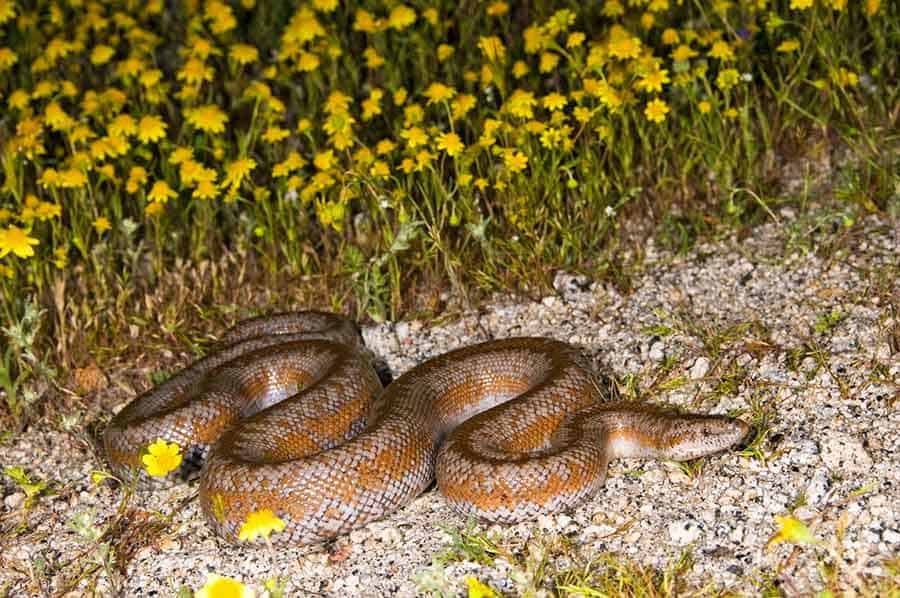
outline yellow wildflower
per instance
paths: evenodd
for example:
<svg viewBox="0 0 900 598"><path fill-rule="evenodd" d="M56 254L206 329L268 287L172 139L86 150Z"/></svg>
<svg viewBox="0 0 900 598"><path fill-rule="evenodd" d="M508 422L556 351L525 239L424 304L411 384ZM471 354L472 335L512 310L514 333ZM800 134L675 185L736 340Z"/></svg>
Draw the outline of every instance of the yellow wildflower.
<svg viewBox="0 0 900 598"><path fill-rule="evenodd" d="M34 255L34 251L32 247L38 245L39 241L35 238L29 236L28 232L14 225L9 225L4 229L0 229L0 258L4 257L11 252L19 258L27 258Z"/></svg>
<svg viewBox="0 0 900 598"><path fill-rule="evenodd" d="M486 12L488 16L501 16L506 15L509 11L509 6L507 2L503 1L498 1L490 4L487 8Z"/></svg>
<svg viewBox="0 0 900 598"><path fill-rule="evenodd" d="M568 100L565 96L557 92L552 92L542 98L542 103L545 108L551 111L555 111L563 109L566 105Z"/></svg>
<svg viewBox="0 0 900 598"><path fill-rule="evenodd" d="M374 70L382 66L385 62L383 57L374 48L368 47L363 52L363 57L366 63L367 68Z"/></svg>
<svg viewBox="0 0 900 598"><path fill-rule="evenodd" d="M259 56L259 52L257 48L248 44L238 43L232 45L229 51L229 57L240 65L247 65L257 61Z"/></svg>
<svg viewBox="0 0 900 598"><path fill-rule="evenodd" d="M541 55L539 65L539 71L543 73L548 73L553 72L556 68L560 59L558 55L552 52L543 52Z"/></svg>
<svg viewBox="0 0 900 598"><path fill-rule="evenodd" d="M519 150L511 149L506 149L503 154L503 158L504 164L509 171L513 173L518 173L523 171L527 167L528 161L528 157Z"/></svg>
<svg viewBox="0 0 900 598"><path fill-rule="evenodd" d="M489 62L501 63L505 62L506 54L506 49L501 39L496 36L491 36L487 37L481 37L477 45Z"/></svg>
<svg viewBox="0 0 900 598"><path fill-rule="evenodd" d="M147 197L152 201L160 203L166 203L169 199L177 197L177 193L173 190L171 188L166 181L158 180L154 184Z"/></svg>
<svg viewBox="0 0 900 598"><path fill-rule="evenodd" d="M263 133L261 137L262 140L268 143L275 143L284 139L289 136L289 131L283 128L276 126L269 126Z"/></svg>
<svg viewBox="0 0 900 598"><path fill-rule="evenodd" d="M283 531L286 525L284 521L279 518L269 509L261 509L261 510L250 513L240 528L238 538L242 541L253 541L259 537L267 538L273 532L279 532Z"/></svg>
<svg viewBox="0 0 900 598"><path fill-rule="evenodd" d="M792 38L784 41L780 43L776 50L777 52L782 53L790 53L795 51L801 46L798 40Z"/></svg>
<svg viewBox="0 0 900 598"><path fill-rule="evenodd" d="M222 188L231 187L234 191L240 186L242 182L256 166L256 162L252 159L248 158L242 158L229 163L225 167L225 177L220 186Z"/></svg>
<svg viewBox="0 0 900 598"><path fill-rule="evenodd" d="M107 63L114 56L115 52L114 48L104 44L99 44L94 47L91 53L90 58L91 63L95 65L102 65Z"/></svg>
<svg viewBox="0 0 900 598"><path fill-rule="evenodd" d="M730 68L724 70L719 73L716 79L716 85L724 91L726 91L735 86L738 82L740 78L739 72L736 69Z"/></svg>
<svg viewBox="0 0 900 598"><path fill-rule="evenodd" d="M353 27L353 31L359 31L371 34L379 31L382 26L382 22L374 17L372 14L365 10L361 9L356 9Z"/></svg>
<svg viewBox="0 0 900 598"><path fill-rule="evenodd" d="M409 128L405 129L400 132L400 137L407 141L407 146L411 149L428 144L428 136L424 130L416 126L414 126Z"/></svg>
<svg viewBox="0 0 900 598"><path fill-rule="evenodd" d="M436 140L436 147L441 150L444 150L450 157L455 157L461 153L465 148L465 146L458 135L454 132L448 132L438 136Z"/></svg>
<svg viewBox="0 0 900 598"><path fill-rule="evenodd" d="M661 92L664 84L666 84L670 82L667 69L658 69L645 74L642 77L635 86L641 91L650 92Z"/></svg>
<svg viewBox="0 0 900 598"><path fill-rule="evenodd" d="M199 130L212 134L217 134L225 131L225 126L228 122L228 118L224 111L214 104L207 104L187 111L186 118L187 122Z"/></svg>
<svg viewBox="0 0 900 598"><path fill-rule="evenodd" d="M454 54L455 50L453 46L446 44L440 44L437 48L437 58L439 62L444 62L448 59Z"/></svg>
<svg viewBox="0 0 900 598"><path fill-rule="evenodd" d="M448 101L453 98L456 93L455 89L438 82L430 84L423 94L428 98L428 104L430 105L435 103Z"/></svg>
<svg viewBox="0 0 900 598"><path fill-rule="evenodd" d="M143 143L148 143L157 141L165 136L167 127L166 123L159 117L155 115L148 115L141 118L138 124L138 130L137 135L139 140Z"/></svg>
<svg viewBox="0 0 900 598"><path fill-rule="evenodd" d="M403 4L401 4L393 8L388 18L388 23L390 27L399 31L408 27L414 23L416 19L416 14L414 10Z"/></svg>
<svg viewBox="0 0 900 598"><path fill-rule="evenodd" d="M636 58L640 55L642 48L640 39L631 35L629 32L619 25L614 25L610 31L610 38L608 44L608 52L611 57L621 59Z"/></svg>
<svg viewBox="0 0 900 598"><path fill-rule="evenodd" d="M183 458L179 444L175 442L167 443L164 439L160 438L148 446L146 454L142 455L141 459L145 469L149 475L156 477L163 477L180 466Z"/></svg>
<svg viewBox="0 0 900 598"><path fill-rule="evenodd" d="M336 158L333 151L329 149L318 153L314 156L313 163L318 170L323 171L331 169L336 163Z"/></svg>
<svg viewBox="0 0 900 598"><path fill-rule="evenodd" d="M93 224L92 224L97 233L102 234L102 233L111 229L111 225L109 220L105 216L100 216L94 220Z"/></svg>
<svg viewBox="0 0 900 598"><path fill-rule="evenodd" d="M813 0L791 0L789 5L790 9L795 10L806 10L812 7L813 3Z"/></svg>
<svg viewBox="0 0 900 598"><path fill-rule="evenodd" d="M532 92L527 91L520 89L516 89L504 104L505 110L514 116L529 119L533 117L533 109L537 102Z"/></svg>
<svg viewBox="0 0 900 598"><path fill-rule="evenodd" d="M734 52L730 45L725 40L717 40L712 46L708 53L709 56L724 61L729 61L734 59Z"/></svg>
<svg viewBox="0 0 900 598"><path fill-rule="evenodd" d="M209 573L205 585L195 593L195 598L255 598L255 592L240 581L212 573Z"/></svg>
<svg viewBox="0 0 900 598"><path fill-rule="evenodd" d="M816 544L818 541L806 525L796 518L792 516L775 516L775 520L779 530L768 540L766 547L768 549L782 542L787 542L793 544Z"/></svg>
<svg viewBox="0 0 900 598"><path fill-rule="evenodd" d="M645 117L650 121L656 123L662 123L666 118L667 114L670 110L669 106L663 101L659 99L653 99L646 105L644 112Z"/></svg>

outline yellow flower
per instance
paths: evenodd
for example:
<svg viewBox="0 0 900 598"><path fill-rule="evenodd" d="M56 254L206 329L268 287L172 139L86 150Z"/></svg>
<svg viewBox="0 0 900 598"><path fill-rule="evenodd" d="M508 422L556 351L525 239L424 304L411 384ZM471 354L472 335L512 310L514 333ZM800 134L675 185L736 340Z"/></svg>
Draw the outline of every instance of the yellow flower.
<svg viewBox="0 0 900 598"><path fill-rule="evenodd" d="M217 105L209 104L187 111L186 120L197 129L211 134L215 134L224 132L228 119L227 115Z"/></svg>
<svg viewBox="0 0 900 598"><path fill-rule="evenodd" d="M210 573L204 586L194 594L195 598L255 598L255 592L240 581L212 573Z"/></svg>
<svg viewBox="0 0 900 598"><path fill-rule="evenodd" d="M654 92L658 93L662 91L663 85L670 82L667 69L657 69L643 75L641 79L637 82L636 87L640 90L647 92Z"/></svg>
<svg viewBox="0 0 900 598"><path fill-rule="evenodd" d="M460 154L465 148L464 144L456 133L452 132L448 132L437 136L436 145L437 148L445 151L449 156L454 157Z"/></svg>
<svg viewBox="0 0 900 598"><path fill-rule="evenodd" d="M813 0L791 0L789 7L794 10L806 10L812 7L813 3Z"/></svg>
<svg viewBox="0 0 900 598"><path fill-rule="evenodd" d="M220 186L222 188L231 187L234 191L240 186L242 182L256 166L256 162L248 157L231 162L225 166L225 177Z"/></svg>
<svg viewBox="0 0 900 598"><path fill-rule="evenodd" d="M551 111L562 110L566 105L568 100L565 96L557 92L552 92L542 98L542 103L544 107Z"/></svg>
<svg viewBox="0 0 900 598"><path fill-rule="evenodd" d="M506 49L501 39L496 36L491 36L487 37L481 37L477 45L489 62L501 63L505 61L506 55Z"/></svg>
<svg viewBox="0 0 900 598"><path fill-rule="evenodd" d="M428 104L430 105L435 103L447 101L453 98L456 93L455 89L438 82L430 84L423 94L428 98Z"/></svg>
<svg viewBox="0 0 900 598"><path fill-rule="evenodd" d="M295 129L297 133L304 134L312 129L312 124L310 120L306 118L303 118L299 120Z"/></svg>
<svg viewBox="0 0 900 598"><path fill-rule="evenodd" d="M416 14L414 10L403 4L400 4L391 11L388 20L389 26L399 31L408 27L414 23L416 19Z"/></svg>
<svg viewBox="0 0 900 598"><path fill-rule="evenodd" d="M96 65L102 65L107 63L115 55L115 50L110 46L103 44L99 44L93 48L90 58L91 62Z"/></svg>
<svg viewBox="0 0 900 598"><path fill-rule="evenodd" d="M384 59L374 48L368 47L363 52L363 56L365 60L367 68L375 70L384 64Z"/></svg>
<svg viewBox="0 0 900 598"><path fill-rule="evenodd" d="M515 173L522 172L527 167L528 161L528 157L518 150L512 149L506 149L503 154L503 160L506 167L510 172Z"/></svg>
<svg viewBox="0 0 900 598"><path fill-rule="evenodd" d="M356 9L353 27L353 31L359 31L371 34L379 31L382 26L382 22L374 17L372 14L365 10L361 9Z"/></svg>
<svg viewBox="0 0 900 598"><path fill-rule="evenodd" d="M147 170L139 166L133 166L130 171L128 180L126 184L126 191L132 194L136 193L139 189L140 186L147 182Z"/></svg>
<svg viewBox="0 0 900 598"><path fill-rule="evenodd" d="M267 538L273 532L282 532L285 528L285 522L279 518L269 509L263 509L249 514L239 530L239 540L244 541L253 541L260 536Z"/></svg>
<svg viewBox="0 0 900 598"><path fill-rule="evenodd" d="M795 51L801 46L798 40L792 38L784 41L776 48L776 51L780 53L790 53Z"/></svg>
<svg viewBox="0 0 900 598"><path fill-rule="evenodd" d="M454 54L455 50L453 46L446 44L440 44L437 48L437 58L439 62L444 62L448 59Z"/></svg>
<svg viewBox="0 0 900 598"><path fill-rule="evenodd" d="M57 102L53 101L48 104L45 110L44 116L44 120L48 127L54 130L61 131L65 131L71 128L76 123L62 108Z"/></svg>
<svg viewBox="0 0 900 598"><path fill-rule="evenodd" d="M192 198L202 200L208 200L213 199L218 195L219 191L215 183L215 172L210 169L204 169L204 172L212 173L212 180L202 180L198 182L197 186L192 193Z"/></svg>
<svg viewBox="0 0 900 598"><path fill-rule="evenodd" d="M160 438L147 446L147 452L143 454L141 459L145 469L149 475L156 477L162 477L179 467L182 461L181 448L177 442L167 443L164 439Z"/></svg>
<svg viewBox="0 0 900 598"><path fill-rule="evenodd" d="M314 8L319 11L324 12L333 12L337 8L338 4L338 0L313 0L312 3Z"/></svg>
<svg viewBox="0 0 900 598"><path fill-rule="evenodd" d="M428 144L428 135L422 128L415 126L400 131L400 137L405 140L406 140L408 148L413 149L420 146Z"/></svg>
<svg viewBox="0 0 900 598"><path fill-rule="evenodd" d="M386 155L392 152L396 148L396 144L390 139L383 139L377 143L375 147L375 153L380 156Z"/></svg>
<svg viewBox="0 0 900 598"><path fill-rule="evenodd" d="M881 0L865 0L865 10L868 17L874 16L878 12L880 8Z"/></svg>
<svg viewBox="0 0 900 598"><path fill-rule="evenodd" d="M726 41L718 40L712 46L708 53L709 56L724 61L729 61L734 59L734 53L732 48Z"/></svg>
<svg viewBox="0 0 900 598"><path fill-rule="evenodd" d="M24 89L18 89L10 94L8 101L8 106L13 109L21 110L28 106L30 100L29 95Z"/></svg>
<svg viewBox="0 0 900 598"><path fill-rule="evenodd" d="M87 176L80 170L76 168L69 168L60 172L58 183L61 188L81 188L87 185Z"/></svg>
<svg viewBox="0 0 900 598"><path fill-rule="evenodd" d="M533 117L533 109L537 102L532 92L516 89L505 103L505 108L507 112L517 117L529 119Z"/></svg>
<svg viewBox="0 0 900 598"><path fill-rule="evenodd" d="M393 101L395 106L401 106L405 103L408 96L408 92L405 87L401 87L393 92Z"/></svg>
<svg viewBox="0 0 900 598"><path fill-rule="evenodd" d="M27 258L34 255L34 251L31 247L38 245L39 241L35 238L29 236L28 232L14 225L10 225L4 229L0 229L0 259L11 252L21 258Z"/></svg>
<svg viewBox="0 0 900 598"><path fill-rule="evenodd" d="M188 146L179 146L172 151L169 156L168 162L173 165L179 165L193 158L193 148Z"/></svg>
<svg viewBox="0 0 900 598"><path fill-rule="evenodd" d="M345 113L347 112L352 101L352 98L340 91L332 91L329 95L324 104L324 111L331 115Z"/></svg>
<svg viewBox="0 0 900 598"><path fill-rule="evenodd" d="M166 203L169 199L177 197L177 193L163 180L157 180L148 195L149 200L159 203Z"/></svg>
<svg viewBox="0 0 900 598"><path fill-rule="evenodd" d="M736 85L740 79L740 74L736 69L731 68L721 71L718 75L716 81L717 86L724 91L726 91Z"/></svg>
<svg viewBox="0 0 900 598"><path fill-rule="evenodd" d="M264 142L271 143L275 143L289 136L289 131L280 127L274 126L269 126L264 132L261 137Z"/></svg>
<svg viewBox="0 0 900 598"><path fill-rule="evenodd" d="M105 216L100 216L93 221L93 226L97 233L103 234L102 233L111 229L111 225L109 220Z"/></svg>
<svg viewBox="0 0 900 598"><path fill-rule="evenodd" d="M191 57L178 72L176 76L178 80L183 81L189 85L197 85L203 82L213 81L214 75L214 69L206 65L203 61L195 57Z"/></svg>
<svg viewBox="0 0 900 598"><path fill-rule="evenodd" d="M640 55L642 49L640 39L631 35L629 32L619 25L614 25L610 31L610 38L608 44L608 52L611 57L623 59L636 58Z"/></svg>
<svg viewBox="0 0 900 598"><path fill-rule="evenodd" d="M316 168L321 171L329 170L333 166L336 164L336 159L333 150L325 150L327 151L320 152L315 155L313 159L313 163Z"/></svg>
<svg viewBox="0 0 900 598"><path fill-rule="evenodd" d="M467 589L468 587L467 598L500 598L500 594L490 586L482 582L473 576L467 576L466 579Z"/></svg>
<svg viewBox="0 0 900 598"><path fill-rule="evenodd" d="M472 94L463 94L456 97L451 103L452 119L458 120L464 117L475 105L477 100Z"/></svg>
<svg viewBox="0 0 900 598"><path fill-rule="evenodd" d="M167 127L166 123L159 117L155 115L148 115L141 118L138 124L138 130L137 135L139 140L143 143L148 143L157 141L165 136Z"/></svg>
<svg viewBox="0 0 900 598"><path fill-rule="evenodd" d="M2 25L15 17L16 11L16 3L12 0L0 0L0 25Z"/></svg>
<svg viewBox="0 0 900 598"><path fill-rule="evenodd" d="M258 60L259 52L257 48L248 44L238 43L231 46L229 53L230 58L236 62L237 64L244 65L250 64Z"/></svg>
<svg viewBox="0 0 900 598"><path fill-rule="evenodd" d="M658 99L652 99L647 105L644 111L644 114L647 119L652 122L659 123L663 122L666 118L667 114L670 110L669 106L663 101Z"/></svg>
<svg viewBox="0 0 900 598"><path fill-rule="evenodd" d="M488 6L486 11L487 15L492 16L503 16L509 12L509 6L507 2L502 1L498 1L492 3Z"/></svg>
<svg viewBox="0 0 900 598"><path fill-rule="evenodd" d="M127 114L118 114L107 126L107 131L112 136L126 137L135 135L138 131L138 127L133 118Z"/></svg>
<svg viewBox="0 0 900 598"><path fill-rule="evenodd" d="M577 31L569 34L565 44L567 48L574 48L581 47L585 40L586 36L583 32Z"/></svg>
<svg viewBox="0 0 900 598"><path fill-rule="evenodd" d="M782 542L787 542L793 544L816 544L818 541L806 525L799 520L792 516L775 516L775 520L779 530L768 540L766 547L768 549Z"/></svg>
<svg viewBox="0 0 900 598"><path fill-rule="evenodd" d="M559 61L559 55L551 52L543 52L541 55L539 65L539 71L543 73L549 73L555 70Z"/></svg>
<svg viewBox="0 0 900 598"><path fill-rule="evenodd" d="M709 113L712 107L711 103L706 100L701 100L697 105L698 109L701 114L705 114Z"/></svg>

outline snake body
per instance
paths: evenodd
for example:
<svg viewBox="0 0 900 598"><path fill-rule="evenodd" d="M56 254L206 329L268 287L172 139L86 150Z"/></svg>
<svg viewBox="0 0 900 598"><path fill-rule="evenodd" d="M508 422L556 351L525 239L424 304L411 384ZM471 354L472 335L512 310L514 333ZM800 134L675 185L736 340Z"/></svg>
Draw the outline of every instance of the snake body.
<svg viewBox="0 0 900 598"><path fill-rule="evenodd" d="M574 507L604 483L608 461L618 457L646 457L685 460L724 450L746 437L748 424L725 416L680 414L635 402L608 402L582 355L571 345L547 338L514 338L490 341L445 353L414 367L382 390L354 324L339 316L320 312L300 312L251 319L238 324L224 336L222 347L131 402L112 419L104 434L104 445L113 471L125 479L139 469L141 450L159 438L178 443L186 450L181 476L201 465L199 502L208 522L219 535L234 539L249 514L268 507L287 524L275 540L295 544L313 543L338 536L400 508L426 489L436 477L440 491L457 511L491 521L513 522Z"/></svg>

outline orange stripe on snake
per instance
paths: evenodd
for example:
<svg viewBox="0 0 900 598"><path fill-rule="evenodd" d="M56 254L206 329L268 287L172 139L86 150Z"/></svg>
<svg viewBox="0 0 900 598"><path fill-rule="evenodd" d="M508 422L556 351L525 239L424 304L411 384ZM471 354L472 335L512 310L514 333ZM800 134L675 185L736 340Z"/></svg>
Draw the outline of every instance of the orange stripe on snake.
<svg viewBox="0 0 900 598"><path fill-rule="evenodd" d="M582 355L571 345L547 338L514 338L491 341L445 353L413 368L383 389L354 325L340 316L319 312L301 312L250 319L237 325L225 335L222 347L131 402L108 424L103 441L113 470L125 479L138 469L142 449L159 438L180 443L188 456L179 473L183 478L200 467L200 504L209 524L223 537L234 538L249 513L268 507L286 522L286 529L275 540L299 545L329 539L395 511L424 491L436 477L439 490L458 511L491 521L515 522L571 508L602 486L610 459L631 456L685 460L721 451L741 441L750 430L745 422L724 416L680 414L644 404L608 401Z"/></svg>

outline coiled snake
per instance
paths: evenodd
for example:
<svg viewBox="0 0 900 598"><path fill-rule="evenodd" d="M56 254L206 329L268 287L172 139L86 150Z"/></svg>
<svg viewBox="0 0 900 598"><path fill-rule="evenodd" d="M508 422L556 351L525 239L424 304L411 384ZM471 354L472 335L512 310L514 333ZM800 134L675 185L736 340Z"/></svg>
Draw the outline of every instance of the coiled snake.
<svg viewBox="0 0 900 598"><path fill-rule="evenodd" d="M748 424L725 416L681 414L634 402L608 402L582 356L569 344L546 338L514 338L490 341L444 353L408 371L383 390L354 324L339 316L321 312L296 312L242 321L225 335L222 347L131 402L112 419L104 434L104 447L113 470L125 479L139 469L141 451L158 438L181 444L186 454L181 476L203 464L200 476L200 503L207 520L218 534L233 539L249 513L269 507L287 526L274 540L301 545L329 539L393 512L421 493L435 478L443 495L458 511L491 521L514 522L571 508L604 483L608 461L618 457L644 457L686 460L724 450L747 436Z"/></svg>

